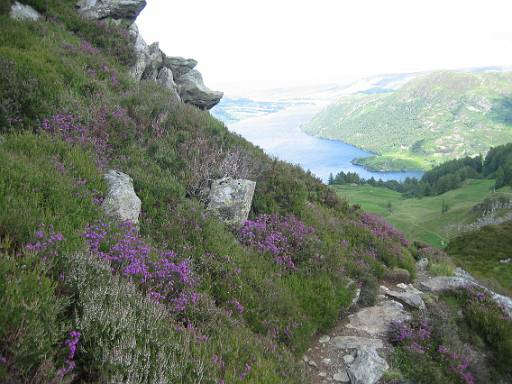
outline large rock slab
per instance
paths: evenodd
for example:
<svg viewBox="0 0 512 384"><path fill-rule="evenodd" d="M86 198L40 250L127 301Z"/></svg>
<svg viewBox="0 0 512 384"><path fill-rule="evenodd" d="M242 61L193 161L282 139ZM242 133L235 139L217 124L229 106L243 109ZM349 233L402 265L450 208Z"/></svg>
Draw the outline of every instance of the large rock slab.
<svg viewBox="0 0 512 384"><path fill-rule="evenodd" d="M454 276L437 276L429 279L420 283L420 287L425 291L432 292L437 292L466 287L472 285L473 283L465 278Z"/></svg>
<svg viewBox="0 0 512 384"><path fill-rule="evenodd" d="M421 297L420 294L408 291L404 292L399 292L391 290L387 290L385 295L413 308L422 310L426 309L425 303Z"/></svg>
<svg viewBox="0 0 512 384"><path fill-rule="evenodd" d="M402 321L409 320L411 317L409 313L405 311L403 305L392 300L388 300L376 306L364 308L356 313L349 316L349 324L347 324L347 328L349 328L368 333L370 335L375 336L385 334L392 321Z"/></svg>
<svg viewBox="0 0 512 384"><path fill-rule="evenodd" d="M336 336L330 341L330 345L331 345L339 349L379 349L384 347L383 341L381 339L355 336Z"/></svg>
<svg viewBox="0 0 512 384"><path fill-rule="evenodd" d="M174 75L175 79L178 79L191 70L195 68L198 62L193 59L174 56L175 57L164 57L164 66L170 68Z"/></svg>
<svg viewBox="0 0 512 384"><path fill-rule="evenodd" d="M120 19L135 20L136 18L146 5L146 0L81 0L77 2L76 7L79 14L86 18L98 20L107 18Z"/></svg>
<svg viewBox="0 0 512 384"><path fill-rule="evenodd" d="M102 204L102 207L107 215L114 219L122 222L129 221L137 225L141 208L141 201L133 189L133 182L130 176L121 172L115 170L111 170L103 176L108 184L109 189L106 197Z"/></svg>
<svg viewBox="0 0 512 384"><path fill-rule="evenodd" d="M389 367L386 361L381 357L379 355L375 349L363 349L358 351L355 361L348 367L347 371L351 384L374 384L378 382Z"/></svg>
<svg viewBox="0 0 512 384"><path fill-rule="evenodd" d="M27 5L22 4L16 1L12 6L9 14L10 18L15 20L22 21L36 21L40 20L42 16L35 10L31 7Z"/></svg>
<svg viewBox="0 0 512 384"><path fill-rule="evenodd" d="M196 69L191 69L191 70L175 79L181 99L185 102L194 105L203 110L208 110L212 108L220 101L224 93L211 90L204 85L202 76Z"/></svg>
<svg viewBox="0 0 512 384"><path fill-rule="evenodd" d="M213 182L209 197L208 209L216 214L228 225L234 228L238 228L242 227L248 217L254 194L256 183L252 181L241 179L223 178Z"/></svg>
<svg viewBox="0 0 512 384"><path fill-rule="evenodd" d="M166 88L170 91L170 95L171 100L176 101L182 101L178 93L176 85L174 81L173 73L168 67L163 67L159 72L157 78L157 83L158 83Z"/></svg>

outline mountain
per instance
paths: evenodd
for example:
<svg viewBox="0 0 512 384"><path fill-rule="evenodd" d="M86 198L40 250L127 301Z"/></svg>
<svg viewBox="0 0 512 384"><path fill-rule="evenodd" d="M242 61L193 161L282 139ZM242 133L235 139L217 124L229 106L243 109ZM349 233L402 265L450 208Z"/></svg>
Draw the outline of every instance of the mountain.
<svg viewBox="0 0 512 384"><path fill-rule="evenodd" d="M206 87L194 59L167 56L156 43L146 44L134 22L147 1L143 0L0 0L0 382L4 383L251 384L307 384L326 380L357 383L398 382L432 383L511 382L512 302L465 278L442 276L433 278L420 266L446 259L442 251L411 244L402 233L382 219L354 207L311 174L298 167L269 157L259 148L230 131L209 112L224 95ZM168 18L189 17L191 27L212 31L210 26L199 26L192 15L172 14Z"/></svg>
<svg viewBox="0 0 512 384"><path fill-rule="evenodd" d="M376 156L358 161L362 165L378 170L403 169L427 169L446 160L469 155L485 154L491 146L503 144L512 140L512 119L510 111L512 88L512 72L495 72L487 70L474 72L442 71L419 75L395 91L383 92L366 92L340 98L337 102L328 106L302 127L307 133L331 139L340 140L377 154Z"/></svg>

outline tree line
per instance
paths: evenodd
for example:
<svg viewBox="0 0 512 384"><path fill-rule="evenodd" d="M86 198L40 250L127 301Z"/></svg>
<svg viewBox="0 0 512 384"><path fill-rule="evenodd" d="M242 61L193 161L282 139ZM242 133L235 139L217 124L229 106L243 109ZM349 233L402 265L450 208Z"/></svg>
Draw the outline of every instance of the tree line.
<svg viewBox="0 0 512 384"><path fill-rule="evenodd" d="M413 178L407 178L401 182L394 180L383 181L382 179L377 180L373 177L369 179L362 178L355 172L346 172L340 171L337 175L329 174L328 185L356 184L361 185L366 184L378 187L384 187L401 193L406 197L412 197L435 196L460 187L465 180L472 179L492 178L496 180L495 187L497 189L507 185L512 186L512 143L491 148L484 159L481 155L473 157L466 157L445 162L424 173L421 179Z"/></svg>

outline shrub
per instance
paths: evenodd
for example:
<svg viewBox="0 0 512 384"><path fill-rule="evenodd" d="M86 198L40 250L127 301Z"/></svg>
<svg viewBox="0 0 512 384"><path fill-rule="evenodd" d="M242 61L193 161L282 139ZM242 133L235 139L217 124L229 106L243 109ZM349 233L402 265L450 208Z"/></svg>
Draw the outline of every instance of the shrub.
<svg viewBox="0 0 512 384"><path fill-rule="evenodd" d="M299 265L307 260L311 255L311 247L315 241L313 228L306 225L292 215L285 217L275 214L270 215L260 215L254 221L248 220L240 230L238 236L241 242L246 245L271 255L276 263L280 265L286 270L292 271L297 269Z"/></svg>
<svg viewBox="0 0 512 384"><path fill-rule="evenodd" d="M67 321L64 320L64 313L65 299L56 296L56 282L47 277L48 267L37 255L24 256L12 256L1 252L0 257L0 304L2 309L0 313L0 382L50 382L57 377L57 371L64 363L65 350L62 346L65 336Z"/></svg>
<svg viewBox="0 0 512 384"><path fill-rule="evenodd" d="M394 268L392 269L387 271L384 275L384 279L387 281L395 284L400 283L410 283L411 281L411 277L409 271L406 270L401 268Z"/></svg>

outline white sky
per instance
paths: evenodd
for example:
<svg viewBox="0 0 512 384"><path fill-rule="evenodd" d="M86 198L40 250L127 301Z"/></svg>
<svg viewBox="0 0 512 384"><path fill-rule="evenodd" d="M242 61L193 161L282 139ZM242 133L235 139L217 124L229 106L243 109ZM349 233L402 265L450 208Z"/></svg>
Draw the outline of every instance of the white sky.
<svg viewBox="0 0 512 384"><path fill-rule="evenodd" d="M195 58L208 87L229 93L247 90L340 82L350 77L386 73L395 73L437 69L451 69L480 66L512 64L512 0L236 0L147 0L148 4L137 20L142 35L148 43L159 41L161 49L168 55Z"/></svg>

